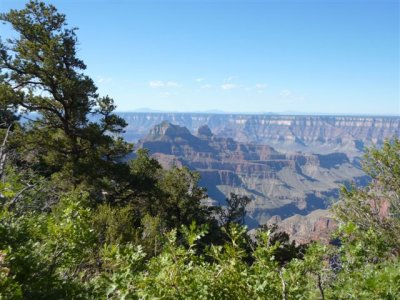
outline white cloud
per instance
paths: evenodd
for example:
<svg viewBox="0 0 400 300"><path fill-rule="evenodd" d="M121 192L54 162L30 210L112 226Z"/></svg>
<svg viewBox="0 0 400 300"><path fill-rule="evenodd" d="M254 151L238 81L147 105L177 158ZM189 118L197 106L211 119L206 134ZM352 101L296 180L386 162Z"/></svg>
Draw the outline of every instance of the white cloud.
<svg viewBox="0 0 400 300"><path fill-rule="evenodd" d="M284 89L280 91L279 95L282 99L284 101L288 103L297 102L301 102L305 100L306 98L303 96L297 94L287 89Z"/></svg>
<svg viewBox="0 0 400 300"><path fill-rule="evenodd" d="M111 77L97 76L96 79L97 79L97 83L102 84L108 83L112 81L112 78Z"/></svg>
<svg viewBox="0 0 400 300"><path fill-rule="evenodd" d="M157 80L153 80L149 82L149 86L152 88L159 88L176 87L180 87L181 85L176 82L170 81L164 82L166 81Z"/></svg>
<svg viewBox="0 0 400 300"><path fill-rule="evenodd" d="M227 83L222 85L221 84L221 88L224 90L229 90L233 89L237 87L237 85L229 83Z"/></svg>
<svg viewBox="0 0 400 300"><path fill-rule="evenodd" d="M208 89L212 88L212 85L208 84L205 84L200 87L203 89Z"/></svg>
<svg viewBox="0 0 400 300"><path fill-rule="evenodd" d="M228 82L231 81L236 77L232 76L230 76L223 81L226 81Z"/></svg>
<svg viewBox="0 0 400 300"><path fill-rule="evenodd" d="M176 82L169 81L166 83L166 87L177 87L182 86Z"/></svg>
<svg viewBox="0 0 400 300"><path fill-rule="evenodd" d="M255 88L261 90L266 88L267 86L267 84L257 84L256 83Z"/></svg>
<svg viewBox="0 0 400 300"><path fill-rule="evenodd" d="M155 81L150 81L149 84L150 87L153 88L158 88L163 87L165 86L163 81L153 80Z"/></svg>
<svg viewBox="0 0 400 300"><path fill-rule="evenodd" d="M292 92L290 90L286 89L280 91L280 96L286 98L292 95Z"/></svg>
<svg viewBox="0 0 400 300"><path fill-rule="evenodd" d="M200 83L201 82L202 82L206 79L202 78L196 78L195 81Z"/></svg>

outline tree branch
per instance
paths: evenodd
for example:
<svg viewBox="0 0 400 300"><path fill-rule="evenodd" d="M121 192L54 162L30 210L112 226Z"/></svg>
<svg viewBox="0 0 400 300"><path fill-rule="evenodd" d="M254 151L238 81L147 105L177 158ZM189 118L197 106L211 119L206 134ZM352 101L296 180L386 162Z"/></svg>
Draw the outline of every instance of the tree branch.
<svg viewBox="0 0 400 300"><path fill-rule="evenodd" d="M11 130L12 124L11 124L7 127L6 131L5 136L3 140L2 144L0 148L0 179L2 179L4 174L6 160L7 156L6 149L6 144Z"/></svg>

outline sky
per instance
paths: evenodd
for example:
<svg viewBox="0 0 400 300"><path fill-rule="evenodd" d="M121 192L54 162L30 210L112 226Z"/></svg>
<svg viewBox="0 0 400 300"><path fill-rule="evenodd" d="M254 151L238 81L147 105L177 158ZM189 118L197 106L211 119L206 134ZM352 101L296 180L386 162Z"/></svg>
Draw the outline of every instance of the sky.
<svg viewBox="0 0 400 300"><path fill-rule="evenodd" d="M400 115L400 49L399 45L400 21L400 1L369 0L325 1L268 0L262 1L229 0L199 1L182 1L55 0L46 2L54 4L60 12L66 13L69 26L79 27L78 36L79 40L78 55L88 66L86 73L94 79L101 95L108 95L115 99L119 111L134 111L143 108L162 111L196 112L213 111L252 113L302 113ZM15 0L0 0L0 11L5 12L12 8L23 8L25 1ZM9 34L8 26L0 25L0 36Z"/></svg>

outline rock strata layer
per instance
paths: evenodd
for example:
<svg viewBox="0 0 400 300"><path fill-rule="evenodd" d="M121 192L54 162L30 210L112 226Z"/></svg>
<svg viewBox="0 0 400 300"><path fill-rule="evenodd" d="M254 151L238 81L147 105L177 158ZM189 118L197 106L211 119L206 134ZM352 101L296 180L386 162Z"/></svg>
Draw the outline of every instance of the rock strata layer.
<svg viewBox="0 0 400 300"><path fill-rule="evenodd" d="M203 125L207 125L215 135L223 137L230 137L237 141L244 143L267 144L282 152L288 152L299 151L325 154L335 152L342 152L350 156L360 156L364 147L382 143L387 138L400 135L400 117L346 116L303 116L228 114L182 113L120 113L128 123L126 137L133 142L144 137L154 126L165 121L185 127L194 132Z"/></svg>
<svg viewBox="0 0 400 300"><path fill-rule="evenodd" d="M323 209L329 206L330 202L338 197L338 189L340 185L352 181L363 183L367 180L357 162L343 153L320 154L302 153L282 153L270 146L239 142L231 138L225 138L215 135L208 126L201 126L196 134L191 134L189 130L183 127L165 121L151 129L149 134L138 143L139 147L147 148L165 167L178 166L185 166L200 172L202 178L200 184L207 188L209 196L213 201L223 205L226 197L232 192L250 196L252 200L248 207L247 224L252 228L265 223L273 216L277 215L283 220L296 214L305 215L317 209Z"/></svg>

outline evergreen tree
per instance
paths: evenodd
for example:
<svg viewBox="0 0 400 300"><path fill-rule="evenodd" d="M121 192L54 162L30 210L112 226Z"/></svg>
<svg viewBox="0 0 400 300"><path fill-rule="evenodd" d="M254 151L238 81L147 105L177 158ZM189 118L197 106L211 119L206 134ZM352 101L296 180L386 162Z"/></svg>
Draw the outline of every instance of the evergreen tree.
<svg viewBox="0 0 400 300"><path fill-rule="evenodd" d="M9 86L18 94L16 104L30 113L37 113L39 117L29 124L29 133L25 141L25 147L35 154L28 157L41 173L47 175L61 171L64 180L71 179L75 185L82 181L92 181L92 178L106 176L115 159L125 154L131 149L130 145L117 137L126 125L125 121L113 113L115 106L111 97L100 97L96 92L97 88L89 77L83 73L87 66L76 56L76 48L78 41L76 35L76 28L68 28L65 15L59 13L54 6L31 0L24 9L11 11L0 15L0 20L10 24L18 36L15 38L0 42L0 65L1 75Z"/></svg>
<svg viewBox="0 0 400 300"><path fill-rule="evenodd" d="M2 78L0 76L0 179L4 179L3 178L5 171L6 164L9 154L9 142L11 134L14 128L15 123L18 119L17 112L17 107L18 97L22 94L14 92L10 85L5 82L1 82Z"/></svg>

